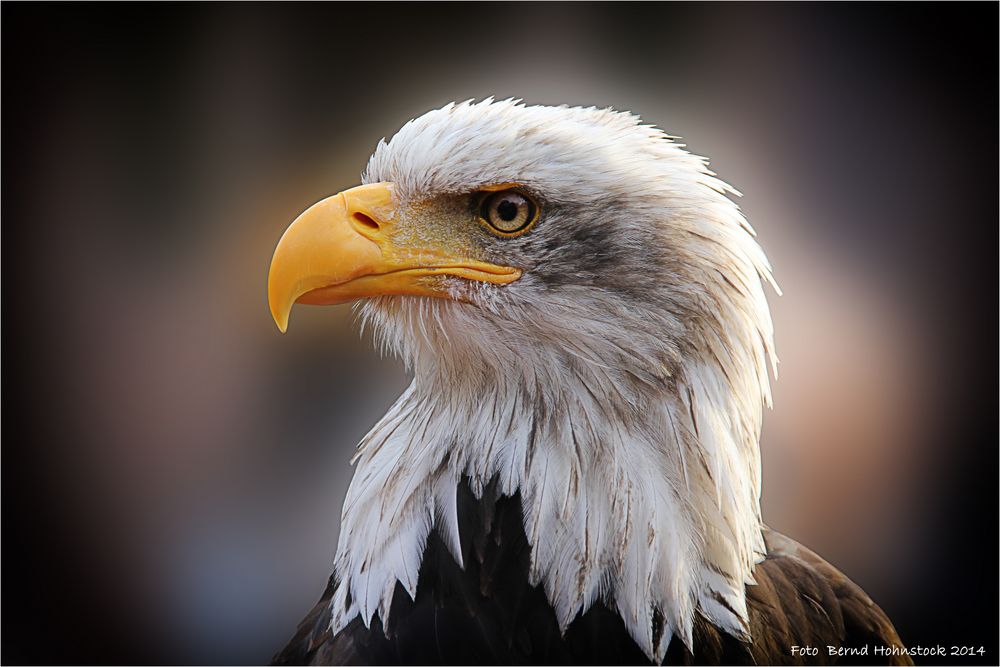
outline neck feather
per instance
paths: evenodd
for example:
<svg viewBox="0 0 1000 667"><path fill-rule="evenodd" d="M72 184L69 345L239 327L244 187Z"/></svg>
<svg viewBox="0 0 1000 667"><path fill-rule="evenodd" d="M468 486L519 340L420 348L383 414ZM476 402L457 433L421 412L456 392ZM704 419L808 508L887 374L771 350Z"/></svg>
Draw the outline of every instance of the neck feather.
<svg viewBox="0 0 1000 667"><path fill-rule="evenodd" d="M430 530L437 530L457 561L462 563L455 495L462 478L467 476L477 497L493 478L504 495L521 494L526 536L531 547L530 583L542 586L563 629L598 600L619 613L633 638L652 660L661 661L674 634L690 648L696 612L736 637L748 638L745 585L753 583L752 568L764 555L759 504L760 470L758 447L762 402L768 402L764 348L757 337L755 344L728 346L701 345L663 382L625 382L577 359L533 374L533 379L447 374L416 362L414 381L360 445L354 460L358 468L345 501L336 564L339 585L333 600L333 631L338 631L359 614L367 625L377 613L385 625L397 581L414 597L423 552Z"/></svg>

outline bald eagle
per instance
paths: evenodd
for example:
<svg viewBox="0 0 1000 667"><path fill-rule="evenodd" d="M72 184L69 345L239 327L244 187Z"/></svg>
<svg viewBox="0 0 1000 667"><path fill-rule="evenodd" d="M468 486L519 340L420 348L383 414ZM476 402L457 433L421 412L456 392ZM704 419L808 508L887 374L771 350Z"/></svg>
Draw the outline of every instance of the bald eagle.
<svg viewBox="0 0 1000 667"><path fill-rule="evenodd" d="M281 237L269 268L268 295L272 316L284 332L293 303L330 304L359 300L360 318L383 348L404 360L413 382L357 447L356 472L344 503L339 543L329 586L275 662L288 663L824 663L848 660L908 664L907 653L888 618L861 589L818 555L763 525L760 509L761 473L758 443L764 405L770 405L768 367L776 364L764 284L773 284L769 263L731 195L737 193L671 137L630 114L607 109L533 106L489 100L447 105L408 122L371 156L360 185L324 199L301 214Z"/></svg>

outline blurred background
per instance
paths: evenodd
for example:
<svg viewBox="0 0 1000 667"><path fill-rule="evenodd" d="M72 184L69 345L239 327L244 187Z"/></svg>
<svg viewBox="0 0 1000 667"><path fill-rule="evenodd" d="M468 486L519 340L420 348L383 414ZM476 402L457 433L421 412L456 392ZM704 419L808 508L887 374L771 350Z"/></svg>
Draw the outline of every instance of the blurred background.
<svg viewBox="0 0 1000 667"><path fill-rule="evenodd" d="M980 664L997 662L997 111L996 4L843 5L463 4L421 5L6 4L2 6L4 290L3 663L260 663L278 650L319 595L330 572L353 448L408 382L398 362L379 358L352 325L350 307L297 308L288 335L280 336L267 311L265 281L270 254L283 229L307 204L355 184L375 143L415 115L457 99L516 96L532 103L599 105L631 110L683 139L734 187L772 262L785 296L771 295L781 366L763 436L765 519L842 568L887 610L906 644L985 647Z"/></svg>

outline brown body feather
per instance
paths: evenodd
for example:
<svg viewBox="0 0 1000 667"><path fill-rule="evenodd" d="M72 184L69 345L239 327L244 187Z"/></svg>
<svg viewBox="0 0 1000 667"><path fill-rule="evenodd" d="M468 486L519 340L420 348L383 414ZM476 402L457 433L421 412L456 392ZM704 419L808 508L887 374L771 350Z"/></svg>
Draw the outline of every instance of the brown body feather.
<svg viewBox="0 0 1000 667"><path fill-rule="evenodd" d="M541 590L528 584L529 547L524 533L520 499L499 497L493 484L477 500L465 484L459 489L459 517L465 569L459 567L434 531L426 547L415 601L399 585L394 596L388 627L384 629L377 617L368 629L358 617L334 637L330 629L330 599L334 589L333 577L319 602L302 622L292 641L274 658L275 664L650 664L630 637L620 617L600 602L574 620L564 636L559 633L556 616ZM856 584L813 552L775 531L765 530L767 557L754 571L757 584L746 587L752 642L745 643L719 630L701 617L695 623L693 653L675 636L670 645L663 664L912 664L887 616ZM793 654L792 646L818 648L818 655ZM831 655L829 647L846 650L845 655ZM897 652L878 654L879 647Z"/></svg>

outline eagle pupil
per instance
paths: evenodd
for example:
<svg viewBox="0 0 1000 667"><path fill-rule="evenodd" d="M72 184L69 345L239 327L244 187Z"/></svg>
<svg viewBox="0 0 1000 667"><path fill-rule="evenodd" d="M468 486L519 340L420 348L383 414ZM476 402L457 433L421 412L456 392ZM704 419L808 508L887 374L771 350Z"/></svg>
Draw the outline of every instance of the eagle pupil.
<svg viewBox="0 0 1000 667"><path fill-rule="evenodd" d="M518 212L518 205L508 200L503 200L497 206L497 213L502 220L509 222L515 219Z"/></svg>

